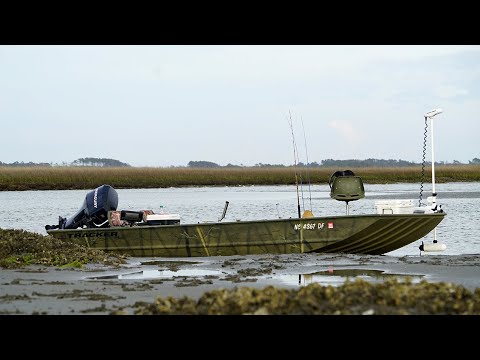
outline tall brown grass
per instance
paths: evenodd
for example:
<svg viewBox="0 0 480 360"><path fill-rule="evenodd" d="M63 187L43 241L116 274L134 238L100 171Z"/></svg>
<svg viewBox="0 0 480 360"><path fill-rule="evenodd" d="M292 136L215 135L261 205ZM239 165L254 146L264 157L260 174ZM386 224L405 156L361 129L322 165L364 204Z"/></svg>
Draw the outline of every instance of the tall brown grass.
<svg viewBox="0 0 480 360"><path fill-rule="evenodd" d="M274 185L282 185L295 184L295 170L291 168L261 168L255 167L233 168L147 168L125 167L113 168L87 167L0 167L0 191L25 190L54 190L77 189L91 189L107 183L115 188L154 188L198 186ZM361 176L365 183L382 183L421 182L421 166L401 168L350 168L355 174ZM480 181L480 165L439 165L435 167L436 182L440 183L449 182L473 182ZM314 168L307 170L303 168L297 168L298 179L305 184L309 177L312 184L326 184L334 171L347 169L329 168ZM424 182L431 182L431 167L426 167L424 173Z"/></svg>

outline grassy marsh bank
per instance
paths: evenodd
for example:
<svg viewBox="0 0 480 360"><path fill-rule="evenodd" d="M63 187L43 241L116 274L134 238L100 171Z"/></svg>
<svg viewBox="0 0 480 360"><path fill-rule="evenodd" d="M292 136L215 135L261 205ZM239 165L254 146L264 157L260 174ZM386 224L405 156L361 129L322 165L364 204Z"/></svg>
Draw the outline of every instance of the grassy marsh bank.
<svg viewBox="0 0 480 360"><path fill-rule="evenodd" d="M275 185L290 185L295 184L295 174L293 168L261 168L255 167L233 168L138 168L64 167L0 167L0 191L47 190L91 189L107 183L115 188L155 188L199 186ZM385 184L390 183L409 182L413 183L421 181L421 167L391 168L350 168L357 175L361 176L365 183L376 183ZM436 183L455 182L471 182L480 181L480 165L443 165L435 167ZM311 184L327 184L332 173L338 170L346 170L335 168L312 168L307 172L303 169L298 169L298 173L302 176L304 183L309 176ZM424 181L431 182L431 167L426 167Z"/></svg>

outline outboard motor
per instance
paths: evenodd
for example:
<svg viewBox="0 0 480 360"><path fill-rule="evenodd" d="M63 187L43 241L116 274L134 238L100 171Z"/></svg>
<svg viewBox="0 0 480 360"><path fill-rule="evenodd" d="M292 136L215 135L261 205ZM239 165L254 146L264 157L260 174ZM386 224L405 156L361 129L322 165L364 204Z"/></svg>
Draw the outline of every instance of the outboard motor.
<svg viewBox="0 0 480 360"><path fill-rule="evenodd" d="M108 211L117 209L118 203L118 194L114 188L108 185L103 185L88 193L87 194L83 204L76 214L69 218L65 218L59 217L59 225L46 225L45 230L56 229L73 229L85 226L89 228L108 226Z"/></svg>

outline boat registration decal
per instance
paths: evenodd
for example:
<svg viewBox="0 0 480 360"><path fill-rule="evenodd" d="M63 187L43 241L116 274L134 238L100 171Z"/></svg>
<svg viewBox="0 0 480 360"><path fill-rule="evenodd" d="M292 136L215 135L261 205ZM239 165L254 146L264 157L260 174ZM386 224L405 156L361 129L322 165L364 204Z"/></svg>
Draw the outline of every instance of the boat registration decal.
<svg viewBox="0 0 480 360"><path fill-rule="evenodd" d="M332 222L328 222L328 226L327 224L328 228L329 229L333 229L334 227L334 223Z"/></svg>
<svg viewBox="0 0 480 360"><path fill-rule="evenodd" d="M86 232L82 233L68 234L68 238L81 238L86 237L90 238L107 237L118 237L118 232L116 231L99 231L95 232Z"/></svg>
<svg viewBox="0 0 480 360"><path fill-rule="evenodd" d="M294 226L294 230L301 230L299 229L308 230L313 230L318 229L316 230L321 230L324 228L325 224L326 223L321 222L319 223L304 223L303 225L300 223L295 224Z"/></svg>

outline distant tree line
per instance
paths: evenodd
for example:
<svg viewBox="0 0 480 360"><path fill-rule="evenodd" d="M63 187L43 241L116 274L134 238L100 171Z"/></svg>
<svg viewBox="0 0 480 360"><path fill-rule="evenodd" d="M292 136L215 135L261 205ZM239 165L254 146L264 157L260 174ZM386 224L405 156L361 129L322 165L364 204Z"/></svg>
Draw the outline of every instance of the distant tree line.
<svg viewBox="0 0 480 360"><path fill-rule="evenodd" d="M26 163L24 162L4 163L0 161L0 166L17 167L42 167L65 166L79 166L102 167L130 167L130 165L122 162L118 160L105 158L95 158L90 157L86 158L81 158L76 160L71 163L66 163L64 162L60 164L46 163L36 163L30 162Z"/></svg>
<svg viewBox="0 0 480 360"><path fill-rule="evenodd" d="M130 165L122 162L118 160L105 158L95 158L89 157L87 158L80 158L76 160L71 163L71 166L83 166L104 167L130 167Z"/></svg>
<svg viewBox="0 0 480 360"><path fill-rule="evenodd" d="M379 159L371 159L361 160L352 159L348 160L335 160L331 159L323 160L321 166L328 167L389 167L406 167L418 165L418 163L401 160L395 160L391 159L387 160Z"/></svg>
<svg viewBox="0 0 480 360"><path fill-rule="evenodd" d="M300 162L295 166L302 167L309 167L313 168L318 167L350 167L365 168L372 167L376 168L383 167L405 167L422 165L419 163L411 162L403 160L395 160L391 159L387 160L381 159L372 159L360 160L356 159L342 160L327 159L320 162L312 162L307 164ZM245 167L242 165L234 165L230 164L223 166L217 164L209 161L190 161L187 166L194 168L207 168L230 167ZM253 166L256 167L265 168L284 167L291 167L295 165L273 164L268 164L258 163ZM480 164L480 159L474 158L473 160L468 162L468 164ZM449 163L448 165L465 165L458 161L454 160L453 163ZM436 165L447 165L447 163L443 161L435 162ZM425 164L431 164L431 162L426 161Z"/></svg>
<svg viewBox="0 0 480 360"><path fill-rule="evenodd" d="M295 166L302 167L343 167L347 168L386 167L405 167L422 165L418 163L401 160L368 159L364 160L353 159L345 160L339 160L327 159L320 162L311 162L307 164L300 162ZM131 167L131 165L122 162L118 160L106 158L98 158L89 157L85 158L80 158L70 163L64 162L60 164L48 163L20 162L6 163L0 162L0 166L17 167L42 167L65 166L111 167ZM216 163L208 161L189 161L186 167L193 168L240 168L249 166L229 164L222 166ZM253 167L268 168L280 168L291 167L295 165L273 164L256 163ZM453 163L447 163L443 161L435 162L436 165L466 165L454 159ZM480 165L480 158L475 158L467 163L470 165ZM427 160L426 165L431 164Z"/></svg>
<svg viewBox="0 0 480 360"><path fill-rule="evenodd" d="M52 165L48 163L36 163L30 162L26 163L22 161L23 162L18 162L18 161L11 163L4 163L0 161L0 166L19 167L48 167Z"/></svg>
<svg viewBox="0 0 480 360"><path fill-rule="evenodd" d="M206 161L189 161L187 165L188 167L197 168L214 168L219 167L221 166L217 164L212 162Z"/></svg>

